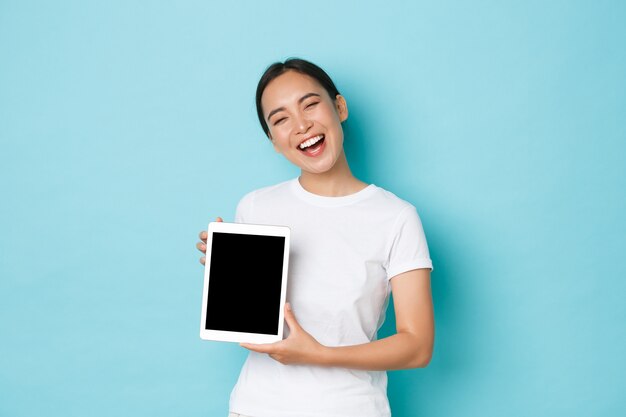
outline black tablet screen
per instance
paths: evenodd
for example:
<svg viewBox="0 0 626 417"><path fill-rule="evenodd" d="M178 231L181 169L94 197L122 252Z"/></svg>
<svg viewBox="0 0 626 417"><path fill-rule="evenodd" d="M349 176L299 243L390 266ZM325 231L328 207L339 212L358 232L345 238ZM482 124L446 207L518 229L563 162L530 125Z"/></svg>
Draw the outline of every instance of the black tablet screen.
<svg viewBox="0 0 626 417"><path fill-rule="evenodd" d="M206 329L211 330L230 331L277 335L278 329L285 238L280 236L268 236L214 232L212 241L206 316Z"/></svg>

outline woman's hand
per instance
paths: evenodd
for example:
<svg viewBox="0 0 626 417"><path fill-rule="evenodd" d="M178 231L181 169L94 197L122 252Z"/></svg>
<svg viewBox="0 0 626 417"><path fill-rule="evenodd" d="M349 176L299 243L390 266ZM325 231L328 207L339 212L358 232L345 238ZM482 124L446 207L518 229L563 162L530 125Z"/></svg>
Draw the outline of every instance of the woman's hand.
<svg viewBox="0 0 626 417"><path fill-rule="evenodd" d="M198 237L202 240L196 244L196 248L206 255L206 251L207 235L208 237L207 231L201 231ZM206 256L202 256L200 259L200 264L205 265ZM218 222L223 222L223 220L221 217L217 217L216 220Z"/></svg>
<svg viewBox="0 0 626 417"><path fill-rule="evenodd" d="M285 319L290 330L290 335L285 339L281 341L273 343L265 344L239 343L242 347L260 353L266 353L275 360L283 364L322 364L323 354L326 348L318 342L298 324L289 303L285 303Z"/></svg>

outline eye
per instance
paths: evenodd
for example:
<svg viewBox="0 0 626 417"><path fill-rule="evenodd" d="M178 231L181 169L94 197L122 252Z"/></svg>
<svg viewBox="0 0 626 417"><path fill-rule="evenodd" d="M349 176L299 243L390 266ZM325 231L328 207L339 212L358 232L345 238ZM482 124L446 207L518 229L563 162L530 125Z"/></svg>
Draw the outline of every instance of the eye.
<svg viewBox="0 0 626 417"><path fill-rule="evenodd" d="M273 126L277 125L281 123L285 120L286 120L286 117L281 117L283 118L280 118L274 121Z"/></svg>
<svg viewBox="0 0 626 417"><path fill-rule="evenodd" d="M316 101L308 104L307 104L305 108L311 108L320 103L317 101Z"/></svg>

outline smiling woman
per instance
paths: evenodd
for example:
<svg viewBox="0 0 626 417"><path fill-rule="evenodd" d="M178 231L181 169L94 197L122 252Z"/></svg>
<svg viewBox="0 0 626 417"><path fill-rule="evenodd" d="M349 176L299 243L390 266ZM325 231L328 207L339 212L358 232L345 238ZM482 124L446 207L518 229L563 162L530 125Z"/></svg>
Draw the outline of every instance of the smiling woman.
<svg viewBox="0 0 626 417"><path fill-rule="evenodd" d="M382 417L391 414L386 392L387 384L386 370L424 367L430 362L434 341L434 321L430 282L432 264L420 218L412 205L384 189L358 180L351 172L343 147L344 134L341 123L349 117L347 103L326 73L314 64L299 58L269 66L257 87L257 111L262 128L275 149L301 170L300 177L247 193L239 203L234 221L245 223L287 225L292 231L290 272L285 317L289 330L285 340L267 345L241 344L251 351L230 397L230 412L254 417L339 416ZM397 334L378 340L376 335L384 319L390 293L394 294ZM204 231L197 248L206 252Z"/></svg>

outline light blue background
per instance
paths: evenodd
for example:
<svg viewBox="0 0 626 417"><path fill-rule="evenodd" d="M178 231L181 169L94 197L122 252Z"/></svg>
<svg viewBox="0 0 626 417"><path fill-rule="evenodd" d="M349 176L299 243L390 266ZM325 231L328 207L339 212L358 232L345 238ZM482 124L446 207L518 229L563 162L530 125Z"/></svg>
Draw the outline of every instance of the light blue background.
<svg viewBox="0 0 626 417"><path fill-rule="evenodd" d="M259 76L269 63L292 56L306 57L326 69L347 99L351 115L345 127L348 157L357 177L387 188L416 206L422 218L434 263L433 285L436 319L436 354L427 369L389 372L389 394L394 416L626 416L625 386L626 170L626 7L623 1L427 2L150 1L58 2L0 1L0 416L226 416L229 394L246 354L238 345L199 340L202 270L195 247L197 233L218 214L231 221L239 198L250 190L295 177L299 172L270 147L255 119L254 90ZM387 320L381 336L392 333L394 320Z"/></svg>

